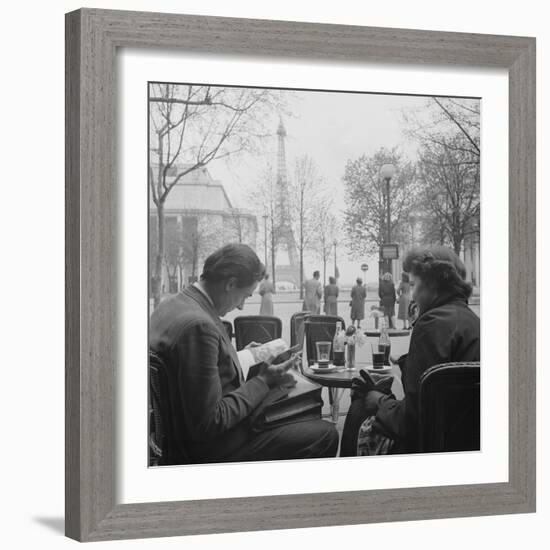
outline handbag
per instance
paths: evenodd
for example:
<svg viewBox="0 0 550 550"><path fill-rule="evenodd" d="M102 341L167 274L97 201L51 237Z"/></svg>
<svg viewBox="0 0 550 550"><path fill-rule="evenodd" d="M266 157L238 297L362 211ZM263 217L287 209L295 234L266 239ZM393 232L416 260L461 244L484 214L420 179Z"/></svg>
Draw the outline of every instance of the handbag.
<svg viewBox="0 0 550 550"><path fill-rule="evenodd" d="M359 430L357 442L357 456L385 455L390 454L394 446L394 440L385 435L378 430L376 426L376 416L369 416L362 424Z"/></svg>

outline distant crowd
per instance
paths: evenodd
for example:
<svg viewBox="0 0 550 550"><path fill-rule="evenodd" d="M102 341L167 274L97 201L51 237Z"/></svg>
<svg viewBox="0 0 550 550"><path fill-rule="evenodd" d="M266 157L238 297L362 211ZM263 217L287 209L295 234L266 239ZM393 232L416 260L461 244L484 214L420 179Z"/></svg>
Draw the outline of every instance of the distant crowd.
<svg viewBox="0 0 550 550"><path fill-rule="evenodd" d="M415 308L411 301L411 287L408 273L402 273L401 281L396 289L391 273L385 273L380 280L378 290L379 305L371 308L371 313L375 318L377 327L379 317L383 315L386 319L386 325L390 328L398 328L396 322L396 305L398 306L397 317L402 323L402 330L410 330L411 324L415 317ZM303 310L315 314L320 314L322 302L325 315L338 316L338 298L341 293L335 277L329 277L329 283L323 287L320 278L320 271L314 271L312 278L305 281L303 287L304 291ZM361 323L365 318L365 304L367 297L367 289L361 278L356 278L356 284L351 288L349 305L352 324L361 329ZM261 297L260 315L274 316L273 297L275 286L270 280L270 276L266 273L259 287L259 293Z"/></svg>

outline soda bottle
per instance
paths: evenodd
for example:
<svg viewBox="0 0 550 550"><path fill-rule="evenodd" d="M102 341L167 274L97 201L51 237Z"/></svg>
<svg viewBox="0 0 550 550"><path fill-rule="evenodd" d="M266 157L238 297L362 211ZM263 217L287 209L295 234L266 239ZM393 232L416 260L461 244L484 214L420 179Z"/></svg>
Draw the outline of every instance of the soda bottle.
<svg viewBox="0 0 550 550"><path fill-rule="evenodd" d="M333 341L333 364L336 366L344 366L345 362L345 334L342 328L342 324L339 320L336 324L336 329Z"/></svg>
<svg viewBox="0 0 550 550"><path fill-rule="evenodd" d="M378 345L378 351L384 353L384 365L390 365L389 356L390 356L391 344L386 324L385 319L381 318L380 321L380 333Z"/></svg>

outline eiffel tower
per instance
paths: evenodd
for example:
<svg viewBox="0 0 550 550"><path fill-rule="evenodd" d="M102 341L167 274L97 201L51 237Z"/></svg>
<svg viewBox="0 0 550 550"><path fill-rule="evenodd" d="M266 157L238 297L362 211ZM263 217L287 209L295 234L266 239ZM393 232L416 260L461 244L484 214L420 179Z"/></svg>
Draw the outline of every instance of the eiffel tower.
<svg viewBox="0 0 550 550"><path fill-rule="evenodd" d="M275 263L275 271L278 282L289 282L293 284L298 288L300 284L300 275L299 258L296 243L290 221L290 212L288 203L289 195L289 191L286 164L285 141L287 134L281 118L277 131L278 139L277 178L276 182L277 196L277 218L278 222L277 233L277 251Z"/></svg>

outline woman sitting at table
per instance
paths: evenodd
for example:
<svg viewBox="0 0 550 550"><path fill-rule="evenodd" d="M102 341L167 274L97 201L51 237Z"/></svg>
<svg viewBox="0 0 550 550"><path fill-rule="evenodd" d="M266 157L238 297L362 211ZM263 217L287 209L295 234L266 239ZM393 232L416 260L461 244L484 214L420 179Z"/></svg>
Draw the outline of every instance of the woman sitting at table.
<svg viewBox="0 0 550 550"><path fill-rule="evenodd" d="M419 308L419 316L414 324L408 354L398 360L404 371L403 383L405 397L399 401L385 389L381 392L358 379L352 394L352 402L346 418L342 437L341 456L353 456L359 454L371 454L358 447L358 437L360 430L362 435L370 433L379 436L376 444L380 453L407 453L418 452L418 398L420 378L428 368L441 363L464 361L480 361L480 332L479 317L467 306L472 289L470 284L465 281L465 267L453 251L444 247L437 248L412 250L404 260L403 269L409 273L413 299Z"/></svg>

